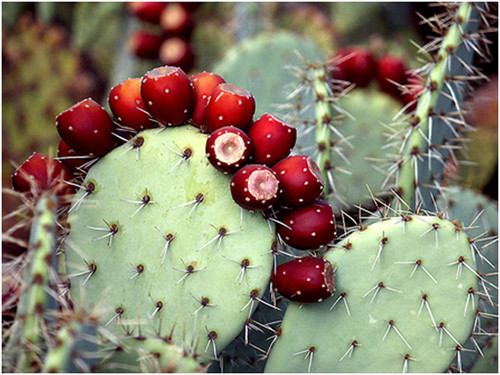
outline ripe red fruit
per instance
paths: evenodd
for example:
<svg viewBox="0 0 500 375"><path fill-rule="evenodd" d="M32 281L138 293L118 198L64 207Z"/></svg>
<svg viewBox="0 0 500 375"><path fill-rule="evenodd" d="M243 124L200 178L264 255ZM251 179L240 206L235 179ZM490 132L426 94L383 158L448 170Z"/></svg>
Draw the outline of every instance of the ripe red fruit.
<svg viewBox="0 0 500 375"><path fill-rule="evenodd" d="M310 257L303 257L303 258L292 260L278 266L275 274L272 275L271 281L276 290L284 297L292 301L303 303L309 303L320 302L333 294L335 285L333 268L330 262L322 258Z"/></svg>
<svg viewBox="0 0 500 375"><path fill-rule="evenodd" d="M297 207L287 211L282 212L277 215L277 220L285 225L278 225L277 231L283 241L290 246L302 250L315 249L326 245L335 238L336 232L335 218L331 206L325 202L317 200L305 206Z"/></svg>
<svg viewBox="0 0 500 375"><path fill-rule="evenodd" d="M162 66L154 69L146 73L141 82L141 95L148 111L154 118L169 126L184 124L190 117L194 104L194 97L193 88L186 73L178 67L170 66Z"/></svg>
<svg viewBox="0 0 500 375"><path fill-rule="evenodd" d="M243 167L235 173L231 181L231 193L234 201L243 208L254 211L263 210L267 209L277 202L281 193L280 184L275 172L271 169L263 165L255 164L251 164Z"/></svg>
<svg viewBox="0 0 500 375"><path fill-rule="evenodd" d="M200 127L203 125L205 108L211 94L217 85L226 82L223 78L217 74L205 72L201 72L191 77L191 82L194 88L195 106L190 122L194 125Z"/></svg>
<svg viewBox="0 0 500 375"><path fill-rule="evenodd" d="M74 173L84 164L90 161L92 157L87 156L79 155L72 149L61 139L57 150L57 154L60 161Z"/></svg>
<svg viewBox="0 0 500 375"><path fill-rule="evenodd" d="M158 59L160 47L163 41L163 36L152 33L147 31L139 30L131 33L128 38L127 44L127 48L130 53L139 58L148 59Z"/></svg>
<svg viewBox="0 0 500 375"><path fill-rule="evenodd" d="M240 129L232 126L227 126L219 129L212 133L207 139L206 148L207 157L211 164L218 170L224 173L232 173L248 162L252 155L252 143L247 134Z"/></svg>
<svg viewBox="0 0 500 375"><path fill-rule="evenodd" d="M250 125L255 111L255 101L253 95L248 91L232 84L222 83L217 86L212 92L205 109L204 125L206 129L210 133L223 126L232 125L240 128L244 130Z"/></svg>
<svg viewBox="0 0 500 375"><path fill-rule="evenodd" d="M105 109L93 100L89 98L77 103L68 109L59 114L56 118L56 127L61 137L67 144L71 148L81 155L89 155L99 157L104 155L115 147L116 140L112 133L115 128L113 121Z"/></svg>
<svg viewBox="0 0 500 375"><path fill-rule="evenodd" d="M395 56L390 55L386 55L381 58L378 63L377 71L377 77L380 89L382 91L390 95L397 97L401 96L401 92L397 85L390 81L393 81L399 84L404 84L406 80L406 71L407 69L403 61L399 58Z"/></svg>
<svg viewBox="0 0 500 375"><path fill-rule="evenodd" d="M159 23L161 27L165 32L166 35L171 36L180 36L185 38L189 38L193 30L194 26L194 21L189 10L181 4L177 3L167 3L167 4L162 11L160 16Z"/></svg>
<svg viewBox="0 0 500 375"><path fill-rule="evenodd" d="M73 176L69 169L61 162L43 154L35 152L12 174L12 181L14 190L21 192L30 192L31 195L37 197L44 191L50 191L55 194L60 196L73 193L75 188L63 181L71 181Z"/></svg>
<svg viewBox="0 0 500 375"><path fill-rule="evenodd" d="M372 53L367 49L355 47L339 50L334 57L335 65L331 76L335 79L345 80L354 83L359 87L366 87L376 75L376 63Z"/></svg>
<svg viewBox="0 0 500 375"><path fill-rule="evenodd" d="M127 8L131 14L135 16L141 20L146 22L158 24L160 19L161 14L166 4L165 2L130 2L127 4Z"/></svg>
<svg viewBox="0 0 500 375"><path fill-rule="evenodd" d="M248 134L254 145L254 150L253 155L255 163L263 164L271 166L291 153L297 138L297 132L295 128L275 116L266 113L253 123L248 132Z"/></svg>
<svg viewBox="0 0 500 375"><path fill-rule="evenodd" d="M141 78L131 78L113 87L110 92L108 99L109 106L117 121L122 125L139 130L151 128L155 126L148 114L142 98L140 90L141 86Z"/></svg>
<svg viewBox="0 0 500 375"><path fill-rule="evenodd" d="M162 63L166 65L176 66L188 72L193 69L195 57L193 50L188 42L184 39L177 37L172 37L164 40L160 47L159 52L159 58Z"/></svg>
<svg viewBox="0 0 500 375"><path fill-rule="evenodd" d="M276 164L271 168L276 172L281 184L283 191L279 204L286 206L300 206L311 202L316 199L321 195L324 185L324 181L320 169L311 157L304 155L294 155L283 159Z"/></svg>

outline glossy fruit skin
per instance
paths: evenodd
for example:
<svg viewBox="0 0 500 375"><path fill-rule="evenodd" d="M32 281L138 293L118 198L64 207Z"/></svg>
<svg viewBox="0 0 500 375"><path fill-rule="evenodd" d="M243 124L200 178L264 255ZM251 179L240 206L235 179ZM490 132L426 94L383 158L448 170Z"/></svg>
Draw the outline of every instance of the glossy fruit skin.
<svg viewBox="0 0 500 375"><path fill-rule="evenodd" d="M335 285L333 268L330 262L322 258L310 257L304 257L286 262L277 267L276 273L272 275L271 281L273 286L281 295L289 300L301 303L311 303L320 302L329 297L333 294Z"/></svg>
<svg viewBox="0 0 500 375"><path fill-rule="evenodd" d="M44 191L50 191L55 194L60 196L74 193L74 188L63 181L72 181L73 176L69 169L61 162L43 154L35 152L12 174L12 181L14 190L21 192L30 192L31 195L36 197Z"/></svg>
<svg viewBox="0 0 500 375"><path fill-rule="evenodd" d="M147 22L157 24L159 23L161 14L166 4L165 2L127 2L127 8L130 13L141 20Z"/></svg>
<svg viewBox="0 0 500 375"><path fill-rule="evenodd" d="M373 54L367 49L359 47L353 47L340 50L334 55L334 60L339 62L335 66L332 75L333 78L347 81L355 83L357 87L367 87L376 75L377 69L377 65Z"/></svg>
<svg viewBox="0 0 500 375"><path fill-rule="evenodd" d="M146 59L157 59L159 55L159 51L163 40L163 36L150 32L141 30L137 30L132 32L128 38L127 44L127 48L130 53L139 58Z"/></svg>
<svg viewBox="0 0 500 375"><path fill-rule="evenodd" d="M283 241L288 245L297 249L303 250L316 249L329 243L336 237L336 231L335 218L331 206L323 201L317 200L309 204L282 212L277 215L277 220L286 225L277 225L277 231Z"/></svg>
<svg viewBox="0 0 500 375"><path fill-rule="evenodd" d="M273 165L290 154L296 142L297 136L296 128L274 116L266 113L254 122L249 129L248 134L254 145L253 159L255 163L263 164L269 166Z"/></svg>
<svg viewBox="0 0 500 375"><path fill-rule="evenodd" d="M377 77L379 85L380 90L384 92L397 98L397 97L401 96L401 92L397 85L396 85L390 81L393 81L399 84L404 84L406 81L406 74L407 68L403 61L398 57L390 55L385 55L379 60L377 70Z"/></svg>
<svg viewBox="0 0 500 375"><path fill-rule="evenodd" d="M79 155L89 155L99 157L104 155L115 147L116 139L112 133L115 129L115 125L106 110L92 99L85 99L59 114L56 118L56 127L61 137L67 145L76 151Z"/></svg>
<svg viewBox="0 0 500 375"><path fill-rule="evenodd" d="M169 37L177 36L185 38L190 38L195 25L194 21L189 10L183 5L179 3L167 3L163 9L159 18L160 27L165 31L165 35Z"/></svg>
<svg viewBox="0 0 500 375"><path fill-rule="evenodd" d="M304 155L295 155L284 158L271 168L276 172L281 184L283 192L279 202L280 205L293 207L307 204L313 201L319 197L323 191L324 181L318 166L311 157Z"/></svg>
<svg viewBox="0 0 500 375"><path fill-rule="evenodd" d="M267 166L256 164L251 164L243 167L236 172L231 180L230 186L233 199L236 203L247 210L256 211L265 210L272 207L278 200L281 193L280 184L275 172ZM263 184L266 190L262 191Z"/></svg>
<svg viewBox="0 0 500 375"><path fill-rule="evenodd" d="M210 133L223 126L232 125L245 130L248 128L252 121L255 110L255 100L252 94L248 91L232 84L222 83L217 86L212 92L205 108L204 125L204 129Z"/></svg>
<svg viewBox="0 0 500 375"><path fill-rule="evenodd" d="M109 106L115 118L121 125L138 130L142 130L154 127L155 125L148 114L142 98L140 90L141 86L141 78L131 78L113 87L110 92L108 99Z"/></svg>
<svg viewBox="0 0 500 375"><path fill-rule="evenodd" d="M206 153L208 159L214 168L226 174L234 172L249 162L252 156L253 147L250 139L247 134L240 129L233 126L227 126L221 128L210 134L207 140L206 147Z"/></svg>
<svg viewBox="0 0 500 375"><path fill-rule="evenodd" d="M168 66L164 66L148 71L141 81L141 95L148 111L153 117L167 126L172 126L185 124L190 117L194 106L194 97L193 88L186 73L180 67Z"/></svg>
<svg viewBox="0 0 500 375"><path fill-rule="evenodd" d="M58 157L64 159L58 160L61 162L73 173L77 172L80 167L92 159L89 157L82 156L82 158L74 158L81 155L78 154L72 149L61 139L58 147L57 152ZM70 157L72 158L65 158Z"/></svg>
<svg viewBox="0 0 500 375"><path fill-rule="evenodd" d="M178 37L171 37L164 40L160 46L158 55L160 60L163 64L172 66L176 66L182 69L183 71L188 72L192 69L194 65L195 57L192 47L186 39Z"/></svg>
<svg viewBox="0 0 500 375"><path fill-rule="evenodd" d="M194 89L195 107L191 118L190 123L198 127L202 127L204 123L204 118L205 108L211 94L218 85L225 82L224 78L216 74L204 71L192 76L190 79Z"/></svg>

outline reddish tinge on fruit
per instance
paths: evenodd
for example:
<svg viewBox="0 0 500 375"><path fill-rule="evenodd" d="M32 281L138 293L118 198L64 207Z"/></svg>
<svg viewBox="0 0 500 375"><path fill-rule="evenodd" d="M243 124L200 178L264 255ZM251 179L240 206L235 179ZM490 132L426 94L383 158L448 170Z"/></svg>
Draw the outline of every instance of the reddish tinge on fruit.
<svg viewBox="0 0 500 375"><path fill-rule="evenodd" d="M211 94L218 85L226 81L220 76L216 74L203 71L191 77L191 82L193 86L194 90L195 106L190 122L194 125L198 127L202 127L204 119L205 108Z"/></svg>
<svg viewBox="0 0 500 375"><path fill-rule="evenodd" d="M255 101L253 95L248 91L232 84L222 83L217 86L212 92L205 108L204 127L210 133L223 126L232 125L245 130L251 124L255 109Z"/></svg>
<svg viewBox="0 0 500 375"><path fill-rule="evenodd" d="M233 177L230 184L232 197L235 202L242 207L249 210L254 211L264 210L269 208L277 202L281 193L280 184L275 172L268 167L258 164L251 164L243 167L236 172Z"/></svg>
<svg viewBox="0 0 500 375"><path fill-rule="evenodd" d="M122 125L139 130L151 128L155 126L147 112L146 108L143 102L140 90L141 86L141 78L131 78L113 87L110 92L108 99L109 106L117 121Z"/></svg>
<svg viewBox="0 0 500 375"><path fill-rule="evenodd" d="M57 151L58 159L67 167L74 173L80 169L85 163L89 162L92 158L88 156L79 155L72 149L61 139Z"/></svg>
<svg viewBox="0 0 500 375"><path fill-rule="evenodd" d="M366 87L376 75L376 63L372 53L367 49L359 47L352 47L340 50L335 54L333 59L334 65L333 67L332 78L351 82L355 83L357 87Z"/></svg>
<svg viewBox="0 0 500 375"><path fill-rule="evenodd" d="M297 137L297 132L295 128L275 116L266 113L253 123L249 129L248 134L254 145L253 159L255 163L263 164L270 166L289 155L295 144Z"/></svg>
<svg viewBox="0 0 500 375"><path fill-rule="evenodd" d="M401 91L397 84L404 84L406 80L406 71L407 69L403 61L399 58L395 56L389 55L385 55L379 60L377 70L378 68L378 76L377 76L380 89L382 91L397 98L401 95Z"/></svg>
<svg viewBox="0 0 500 375"><path fill-rule="evenodd" d="M316 249L326 245L332 241L336 235L336 229L334 213L330 205L323 201L318 200L306 205L282 212L277 215L277 220L282 224L278 224L277 231L282 240L291 247L302 250Z"/></svg>
<svg viewBox="0 0 500 375"><path fill-rule="evenodd" d="M93 100L89 98L77 103L68 109L59 114L56 118L56 124L58 132L67 145L81 155L89 155L99 157L104 155L115 147L116 140L112 133L115 128L113 121L105 109Z"/></svg>
<svg viewBox="0 0 500 375"><path fill-rule="evenodd" d="M150 71L142 78L141 93L144 103L149 113L156 119L160 121L167 126L171 126L183 124L190 118L194 103L194 97L193 88L186 73L178 67L170 66L162 66L154 69Z"/></svg>
<svg viewBox="0 0 500 375"><path fill-rule="evenodd" d="M166 4L165 2L127 2L127 8L129 12L141 20L147 22L158 24L159 22L162 11Z"/></svg>
<svg viewBox="0 0 500 375"><path fill-rule="evenodd" d="M304 155L294 155L283 159L276 164L271 168L276 172L281 184L283 191L279 204L286 206L300 206L311 202L318 198L321 194L324 186L324 181L320 169L311 157Z"/></svg>
<svg viewBox="0 0 500 375"><path fill-rule="evenodd" d="M194 26L194 21L189 10L185 8L182 4L176 3L166 3L166 5L162 11L159 19L159 23L161 27L165 32L166 36L180 36L185 38L189 38L193 30Z"/></svg>
<svg viewBox="0 0 500 375"><path fill-rule="evenodd" d="M160 47L163 41L163 36L150 32L141 30L137 30L132 32L129 36L127 42L127 48L130 53L139 58L146 59L157 59L159 54Z"/></svg>
<svg viewBox="0 0 500 375"><path fill-rule="evenodd" d="M330 262L322 258L310 257L303 257L303 258L292 260L278 266L275 274L272 275L271 281L275 289L284 297L292 301L303 303L309 303L320 302L329 297L333 294L335 285L333 268Z"/></svg>
<svg viewBox="0 0 500 375"><path fill-rule="evenodd" d="M188 72L193 68L195 56L193 50L190 45L188 41L182 38L178 37L172 37L164 40L160 47L159 52L159 58L162 63L166 65L176 66L187 72Z"/></svg>
<svg viewBox="0 0 500 375"><path fill-rule="evenodd" d="M227 126L219 129L212 133L207 139L206 148L207 157L211 164L218 170L224 173L232 173L244 165L248 163L252 155L252 143L247 134L240 129L233 126Z"/></svg>
<svg viewBox="0 0 500 375"><path fill-rule="evenodd" d="M28 192L33 196L38 196L45 190L60 196L74 193L74 188L65 181L72 182L73 176L69 169L61 162L43 154L35 152L12 174L12 181L14 190L21 192Z"/></svg>

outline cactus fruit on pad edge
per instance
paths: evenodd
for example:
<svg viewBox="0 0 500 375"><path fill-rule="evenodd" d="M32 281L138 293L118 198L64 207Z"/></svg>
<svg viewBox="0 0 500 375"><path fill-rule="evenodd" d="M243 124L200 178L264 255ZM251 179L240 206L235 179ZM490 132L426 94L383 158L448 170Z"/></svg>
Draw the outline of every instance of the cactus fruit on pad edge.
<svg viewBox="0 0 500 375"><path fill-rule="evenodd" d="M102 323L114 334L123 335L133 329L142 336L150 334L166 337L173 331L173 341L200 355L207 351L206 358L212 358L236 336L255 307L270 278L273 258L270 251L275 234L261 214L243 210L231 199L229 177L219 172L210 165L205 155L205 145L207 137L191 126L147 130L138 134L135 139L143 138L135 149L127 143L113 150L98 162L87 174L84 185L94 184L91 195L86 188L76 195L74 207L68 218L72 230L65 243L67 268L71 283L70 295L74 303L97 308L103 313Z"/></svg>
<svg viewBox="0 0 500 375"><path fill-rule="evenodd" d="M474 324L479 290L475 263L471 256L471 248L466 233L454 223L434 217L413 215L383 220L353 233L325 254L324 258L330 261L335 269L336 291L332 297L320 303L301 305L290 302L281 329L281 334L274 346L267 363L266 372L444 372L456 356L460 362L461 350L468 350L461 345L469 336Z"/></svg>

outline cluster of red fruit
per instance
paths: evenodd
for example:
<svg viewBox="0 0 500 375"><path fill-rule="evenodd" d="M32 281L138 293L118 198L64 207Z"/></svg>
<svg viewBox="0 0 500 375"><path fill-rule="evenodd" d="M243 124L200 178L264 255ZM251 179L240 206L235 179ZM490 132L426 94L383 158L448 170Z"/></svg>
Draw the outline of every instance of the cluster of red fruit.
<svg viewBox="0 0 500 375"><path fill-rule="evenodd" d="M160 30L156 31L150 31L151 27L135 31L129 36L128 45L129 50L137 57L147 59L158 59L164 64L178 66L184 70L189 71L193 68L195 57L190 41L195 24L192 14L193 11L199 3L191 2L129 2L126 7L132 15L142 21L156 26Z"/></svg>
<svg viewBox="0 0 500 375"><path fill-rule="evenodd" d="M331 77L334 79L351 82L362 88L369 86L372 81L376 81L380 90L401 102L410 111L415 109L418 95L424 88L424 84L421 78L415 74L409 71L403 60L398 57L389 54L376 59L372 52L366 48L358 47L348 47L337 51L332 58L332 70ZM403 85L407 88L405 90L401 89Z"/></svg>

